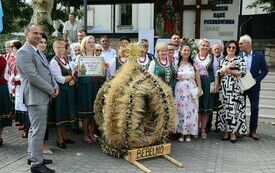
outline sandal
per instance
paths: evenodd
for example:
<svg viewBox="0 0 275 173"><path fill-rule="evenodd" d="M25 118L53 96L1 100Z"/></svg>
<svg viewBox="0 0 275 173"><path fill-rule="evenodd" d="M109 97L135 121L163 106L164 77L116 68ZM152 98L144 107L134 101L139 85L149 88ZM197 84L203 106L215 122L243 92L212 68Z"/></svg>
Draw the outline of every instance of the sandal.
<svg viewBox="0 0 275 173"><path fill-rule="evenodd" d="M207 137L207 135L205 131L201 131L201 137L202 139L206 139Z"/></svg>
<svg viewBox="0 0 275 173"><path fill-rule="evenodd" d="M188 135L185 139L186 142L191 142L191 137L189 136Z"/></svg>
<svg viewBox="0 0 275 173"><path fill-rule="evenodd" d="M85 137L84 139L84 143L85 142L89 144L93 143L91 139L89 137Z"/></svg>
<svg viewBox="0 0 275 173"><path fill-rule="evenodd" d="M47 150L43 150L43 154L53 154L52 150L48 149Z"/></svg>
<svg viewBox="0 0 275 173"><path fill-rule="evenodd" d="M180 142L183 142L185 140L183 139L185 138L182 137L178 138L179 143Z"/></svg>
<svg viewBox="0 0 275 173"><path fill-rule="evenodd" d="M92 142L93 143L97 142L97 138L93 135L90 135L89 137Z"/></svg>

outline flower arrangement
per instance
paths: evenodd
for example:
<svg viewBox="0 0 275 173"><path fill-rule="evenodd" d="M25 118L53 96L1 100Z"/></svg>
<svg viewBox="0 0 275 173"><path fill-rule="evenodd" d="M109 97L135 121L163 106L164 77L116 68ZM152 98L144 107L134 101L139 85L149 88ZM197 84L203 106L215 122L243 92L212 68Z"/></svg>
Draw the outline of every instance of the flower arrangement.
<svg viewBox="0 0 275 173"><path fill-rule="evenodd" d="M192 54L196 54L198 52L198 48L195 42L195 38L183 37L181 40L181 44L189 44L191 46L192 50Z"/></svg>

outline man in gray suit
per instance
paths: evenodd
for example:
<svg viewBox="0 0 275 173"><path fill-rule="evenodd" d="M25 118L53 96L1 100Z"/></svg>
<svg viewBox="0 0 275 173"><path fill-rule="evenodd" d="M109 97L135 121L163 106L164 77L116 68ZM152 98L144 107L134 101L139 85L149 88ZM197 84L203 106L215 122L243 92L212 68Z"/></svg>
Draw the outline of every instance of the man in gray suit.
<svg viewBox="0 0 275 173"><path fill-rule="evenodd" d="M41 40L42 29L40 25L36 24L29 24L25 30L26 43L19 49L16 55L16 64L23 79L22 83L23 93L24 102L27 107L31 126L29 130L28 141L28 164L31 164L31 173L54 173L55 171L45 166L45 164L52 163L53 160L43 159L43 152L42 150L43 140L46 128L46 123L49 101L51 97L53 98L57 96L59 92L59 89L57 84L50 72L49 65L45 55L36 48Z"/></svg>

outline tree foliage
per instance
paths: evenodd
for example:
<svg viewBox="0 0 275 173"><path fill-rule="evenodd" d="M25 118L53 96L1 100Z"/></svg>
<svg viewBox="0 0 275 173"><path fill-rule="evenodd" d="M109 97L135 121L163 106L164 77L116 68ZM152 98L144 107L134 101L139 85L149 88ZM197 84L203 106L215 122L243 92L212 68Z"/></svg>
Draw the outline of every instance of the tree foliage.
<svg viewBox="0 0 275 173"><path fill-rule="evenodd" d="M33 10L30 4L26 3L26 0L2 0L2 5L4 14L3 19L4 26L3 31L3 33L20 32L22 32L24 27L25 26L30 22L32 14L33 14ZM55 20L59 19L63 21L67 20L68 19L68 15L70 12L71 7L73 7L74 11L78 11L80 8L80 4L78 4L76 0L55 0L53 9L52 14L52 19Z"/></svg>
<svg viewBox="0 0 275 173"><path fill-rule="evenodd" d="M273 0L256 0L251 4L246 7L248 8L261 7L259 8L264 9L262 10L269 13L274 12L275 12L275 1Z"/></svg>
<svg viewBox="0 0 275 173"><path fill-rule="evenodd" d="M23 26L24 26L29 23L32 13L32 9L30 5L26 3L22 0L4 0L2 1L3 13L4 13L3 20L4 27L3 30L4 33L17 32L22 31Z"/></svg>

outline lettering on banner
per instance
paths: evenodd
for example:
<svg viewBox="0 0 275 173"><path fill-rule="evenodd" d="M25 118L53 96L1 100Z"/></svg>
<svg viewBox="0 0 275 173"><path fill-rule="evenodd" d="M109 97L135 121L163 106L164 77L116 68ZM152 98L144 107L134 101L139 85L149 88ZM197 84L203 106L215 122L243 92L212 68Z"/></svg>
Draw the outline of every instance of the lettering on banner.
<svg viewBox="0 0 275 173"><path fill-rule="evenodd" d="M202 36L208 38L206 37L212 38L214 37L219 38L225 40L236 39L237 34L237 30L238 16L236 6L237 8L237 2L232 0L216 0L215 2L216 6L210 11L202 21L203 27L205 32Z"/></svg>

